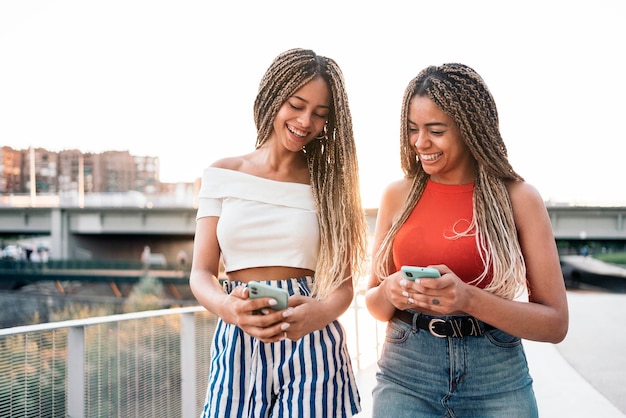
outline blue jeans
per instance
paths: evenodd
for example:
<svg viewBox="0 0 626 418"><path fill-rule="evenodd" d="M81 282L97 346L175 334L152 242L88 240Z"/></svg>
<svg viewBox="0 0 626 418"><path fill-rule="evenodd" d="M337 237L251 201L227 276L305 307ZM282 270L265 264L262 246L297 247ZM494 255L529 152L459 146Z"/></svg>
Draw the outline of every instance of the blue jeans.
<svg viewBox="0 0 626 418"><path fill-rule="evenodd" d="M373 418L458 417L531 418L539 415L525 354L520 339L497 329L488 331L482 336L472 336L461 338L450 337L438 338L426 330L421 330L394 318L387 324L386 339L378 365L379 369L376 375L377 383L373 391Z"/></svg>

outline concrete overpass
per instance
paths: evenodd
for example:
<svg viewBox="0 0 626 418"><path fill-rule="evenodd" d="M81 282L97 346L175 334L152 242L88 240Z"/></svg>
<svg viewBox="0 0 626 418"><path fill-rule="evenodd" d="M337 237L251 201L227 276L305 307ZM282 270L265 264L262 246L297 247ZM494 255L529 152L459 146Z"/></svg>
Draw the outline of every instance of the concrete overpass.
<svg viewBox="0 0 626 418"><path fill-rule="evenodd" d="M170 262L174 261L178 252L182 250L191 255L195 225L196 208L190 207L176 207L172 208L102 207L97 208L57 207L48 208L36 207L0 207L0 237L29 236L50 236L50 257L58 259L87 258L120 258L137 259L146 245L151 246L153 252L164 253ZM626 207L558 206L549 206L548 210L557 241L614 241L626 243ZM374 230L377 209L367 209L370 232Z"/></svg>
<svg viewBox="0 0 626 418"><path fill-rule="evenodd" d="M196 208L157 208L113 207L91 208L48 208L32 207L26 208L0 207L0 237L49 236L48 246L50 250L49 257L56 259L107 258L139 259L145 246L150 246L153 253L166 253L167 260L173 263L178 252L182 250L190 255L192 250Z"/></svg>

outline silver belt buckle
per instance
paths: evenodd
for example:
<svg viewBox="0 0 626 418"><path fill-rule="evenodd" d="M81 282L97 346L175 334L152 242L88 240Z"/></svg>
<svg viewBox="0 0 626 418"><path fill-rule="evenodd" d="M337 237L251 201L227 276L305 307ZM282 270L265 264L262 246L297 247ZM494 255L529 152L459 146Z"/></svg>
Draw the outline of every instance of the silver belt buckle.
<svg viewBox="0 0 626 418"><path fill-rule="evenodd" d="M445 321L441 319L437 318L434 318L430 320L428 327L429 332L434 336L439 338L443 338L447 337L446 335L442 335L435 332L434 328L434 324L437 323L442 322L440 323L445 323Z"/></svg>

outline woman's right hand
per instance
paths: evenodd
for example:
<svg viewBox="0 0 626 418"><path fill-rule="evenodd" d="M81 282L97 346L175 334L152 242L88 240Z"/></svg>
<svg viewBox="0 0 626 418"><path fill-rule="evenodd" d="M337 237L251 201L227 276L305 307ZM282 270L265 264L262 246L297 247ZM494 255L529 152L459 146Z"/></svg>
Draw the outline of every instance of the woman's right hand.
<svg viewBox="0 0 626 418"><path fill-rule="evenodd" d="M413 307L414 302L407 290L407 286L410 286L410 282L405 278L402 272L398 271L385 278L382 283L381 286L387 300L396 308L400 310L405 310Z"/></svg>
<svg viewBox="0 0 626 418"><path fill-rule="evenodd" d="M369 311L377 320L385 322L390 320L394 316L396 309L405 310L412 307L406 290L402 285L402 281L406 281L401 272L396 272L379 281L375 278L378 283L371 286L366 293L366 305ZM373 278L370 282L372 284Z"/></svg>
<svg viewBox="0 0 626 418"><path fill-rule="evenodd" d="M285 331L289 328L289 323L284 321L284 315L285 310L275 310L271 308L272 298L266 298L250 299L248 295L248 288L245 286L237 286L233 290L224 300L223 308L221 311L221 316L222 320L228 323L236 325L242 329L245 333L266 343L279 341L285 338Z"/></svg>

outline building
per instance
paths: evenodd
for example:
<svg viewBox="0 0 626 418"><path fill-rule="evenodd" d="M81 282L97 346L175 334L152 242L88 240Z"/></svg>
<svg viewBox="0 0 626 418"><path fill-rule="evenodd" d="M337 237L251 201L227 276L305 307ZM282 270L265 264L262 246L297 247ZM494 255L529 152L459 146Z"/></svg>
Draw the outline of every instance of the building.
<svg viewBox="0 0 626 418"><path fill-rule="evenodd" d="M0 149L0 193L5 194L23 193L23 186L21 183L22 159L22 153L6 146L2 146Z"/></svg>
<svg viewBox="0 0 626 418"><path fill-rule="evenodd" d="M18 150L3 145L0 149L0 195L26 195L34 193L38 195L57 195L63 197L94 193L114 193L139 192L148 195L158 194L171 189L170 185L162 184L159 179L159 157L141 156L133 156L127 151L108 151L101 153L83 153L78 150L65 150L54 152L41 148L33 148Z"/></svg>

